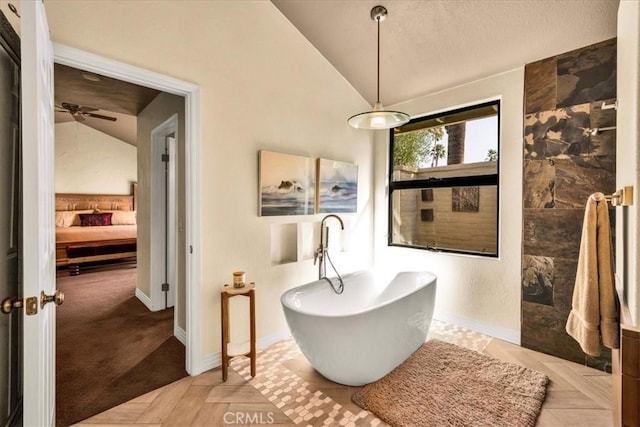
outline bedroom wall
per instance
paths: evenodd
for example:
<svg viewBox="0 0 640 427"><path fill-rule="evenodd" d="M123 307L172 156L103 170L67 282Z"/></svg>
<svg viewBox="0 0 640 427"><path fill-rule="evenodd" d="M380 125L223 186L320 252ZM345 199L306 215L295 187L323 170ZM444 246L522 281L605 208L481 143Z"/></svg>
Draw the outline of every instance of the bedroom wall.
<svg viewBox="0 0 640 427"><path fill-rule="evenodd" d="M185 236L184 229L185 207L184 174L185 154L184 150L185 132L185 106L183 97L164 93L160 93L138 116L138 131L137 135L138 149L138 251L137 286L146 296L150 298L150 273L151 263L150 259L151 229L150 219L151 213L151 166L152 162L151 137L152 131L174 114L178 112L177 159L177 166L178 170L176 187L178 195L178 296L178 326L184 329L186 324L185 311Z"/></svg>
<svg viewBox="0 0 640 427"><path fill-rule="evenodd" d="M55 123L55 193L106 194L131 194L131 183L137 181L137 149L129 144L77 122Z"/></svg>
<svg viewBox="0 0 640 427"><path fill-rule="evenodd" d="M203 355L209 365L215 363L215 356L220 350L220 291L235 270L244 270L248 280L257 282L257 334L262 343L281 337L288 331L279 300L285 290L317 278L317 270L311 258L276 266L271 263L271 250L289 249L290 242L272 241L272 233L281 223L308 224L305 230L317 230L321 215L301 217L257 217L258 151L262 149L312 157L321 157L355 163L359 166L358 212L344 217L349 221L344 235L346 251L331 257L344 273L369 266L372 260L373 170L372 133L351 129L346 123L346 117L371 107L355 90L269 1L190 2L188 8L181 2L165 1L147 2L82 2L61 0L45 3L53 41L198 84L201 90L201 195L201 230L202 252L193 254L202 262L201 282ZM239 341L248 334L246 309L232 306L233 339Z"/></svg>
<svg viewBox="0 0 640 427"><path fill-rule="evenodd" d="M388 157L389 149L388 134L380 131L376 137L376 203L375 233L376 249L375 264L387 270L409 270L422 269L434 272L438 277L435 318L475 330L513 342L520 343L520 262L522 226L522 122L524 69L519 68L484 79L407 102L388 107L415 116L421 116L499 98L501 102L499 208L499 258L492 258L431 252L423 250L387 246L388 219L387 195Z"/></svg>

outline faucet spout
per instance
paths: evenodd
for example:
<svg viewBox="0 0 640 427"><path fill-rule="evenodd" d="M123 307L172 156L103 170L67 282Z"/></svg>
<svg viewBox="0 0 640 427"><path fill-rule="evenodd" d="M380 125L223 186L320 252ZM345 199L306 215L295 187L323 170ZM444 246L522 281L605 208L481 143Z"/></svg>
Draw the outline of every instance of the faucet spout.
<svg viewBox="0 0 640 427"><path fill-rule="evenodd" d="M320 249L326 249L328 246L328 242L325 238L324 231L325 233L325 224L328 219L333 218L337 219L339 222L342 230L344 230L344 223L343 221L338 215L334 214L329 214L324 217L321 221L320 245Z"/></svg>
<svg viewBox="0 0 640 427"><path fill-rule="evenodd" d="M344 225L343 221L338 215L334 214L329 214L322 218L321 224L324 226L325 222L330 218L334 218L338 220L341 226L341 229L345 230L344 229Z"/></svg>

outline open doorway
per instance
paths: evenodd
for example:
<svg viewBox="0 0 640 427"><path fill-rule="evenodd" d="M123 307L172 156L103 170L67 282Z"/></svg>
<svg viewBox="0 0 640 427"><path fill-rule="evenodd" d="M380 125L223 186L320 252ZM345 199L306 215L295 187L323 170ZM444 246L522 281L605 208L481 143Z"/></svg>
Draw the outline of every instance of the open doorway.
<svg viewBox="0 0 640 427"><path fill-rule="evenodd" d="M151 131L151 178L152 182L151 191L151 249L150 253L152 265L164 266L164 268L151 268L150 283L154 284L161 283L161 287L151 286L151 292L152 310L166 309L175 306L178 279L180 275L179 266L184 265L184 260L179 258L177 248L179 235L183 235L180 231L183 227L178 219L183 217L179 208L185 204L179 202L178 185L179 162L178 149L180 115L176 113ZM180 329L176 321L176 330Z"/></svg>
<svg viewBox="0 0 640 427"><path fill-rule="evenodd" d="M181 136L179 124L184 122L184 98L120 81L56 63L54 75L56 86L56 151L56 209L67 214L61 227L76 232L101 227L101 234L94 241L81 236L64 247L57 244L59 255L58 288L66 292L66 303L58 309L57 382L57 402L58 426L74 423L185 375L185 315L172 308L159 313L162 308L151 303L152 295L167 281L155 282L155 272L167 270L166 260L173 257L177 288L184 285L186 241L179 225L184 223L184 198L175 204L175 216L161 224L152 222L155 183L148 172L164 160L156 156L151 132L170 117L175 117L176 127L172 132L176 156L173 175L168 177L175 194L184 182L184 148L184 124ZM172 242L165 241L166 258L153 258L154 235L167 235L170 228L176 230ZM114 229L134 226L136 246L132 248L129 240L110 234ZM101 224L95 227L83 222L87 217ZM100 222L108 216L110 225Z"/></svg>

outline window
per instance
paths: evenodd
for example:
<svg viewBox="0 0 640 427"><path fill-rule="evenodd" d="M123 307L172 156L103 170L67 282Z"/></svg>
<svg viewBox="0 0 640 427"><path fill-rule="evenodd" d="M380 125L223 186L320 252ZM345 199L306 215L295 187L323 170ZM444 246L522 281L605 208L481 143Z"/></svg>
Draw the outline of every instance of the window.
<svg viewBox="0 0 640 427"><path fill-rule="evenodd" d="M499 109L499 100L415 119L400 127L391 130L389 180L389 245L490 256L498 256Z"/></svg>

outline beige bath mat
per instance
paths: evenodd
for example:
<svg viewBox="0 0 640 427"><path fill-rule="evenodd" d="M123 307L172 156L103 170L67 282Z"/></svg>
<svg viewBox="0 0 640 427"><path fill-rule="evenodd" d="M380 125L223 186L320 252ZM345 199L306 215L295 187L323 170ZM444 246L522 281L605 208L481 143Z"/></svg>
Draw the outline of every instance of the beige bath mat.
<svg viewBox="0 0 640 427"><path fill-rule="evenodd" d="M507 427L534 426L544 400L549 379L546 375L518 365L498 360L471 350L437 340L430 340L421 347L406 361L382 379L365 387L353 395L352 399L355 404L372 412L381 419L393 426L503 426Z"/></svg>

